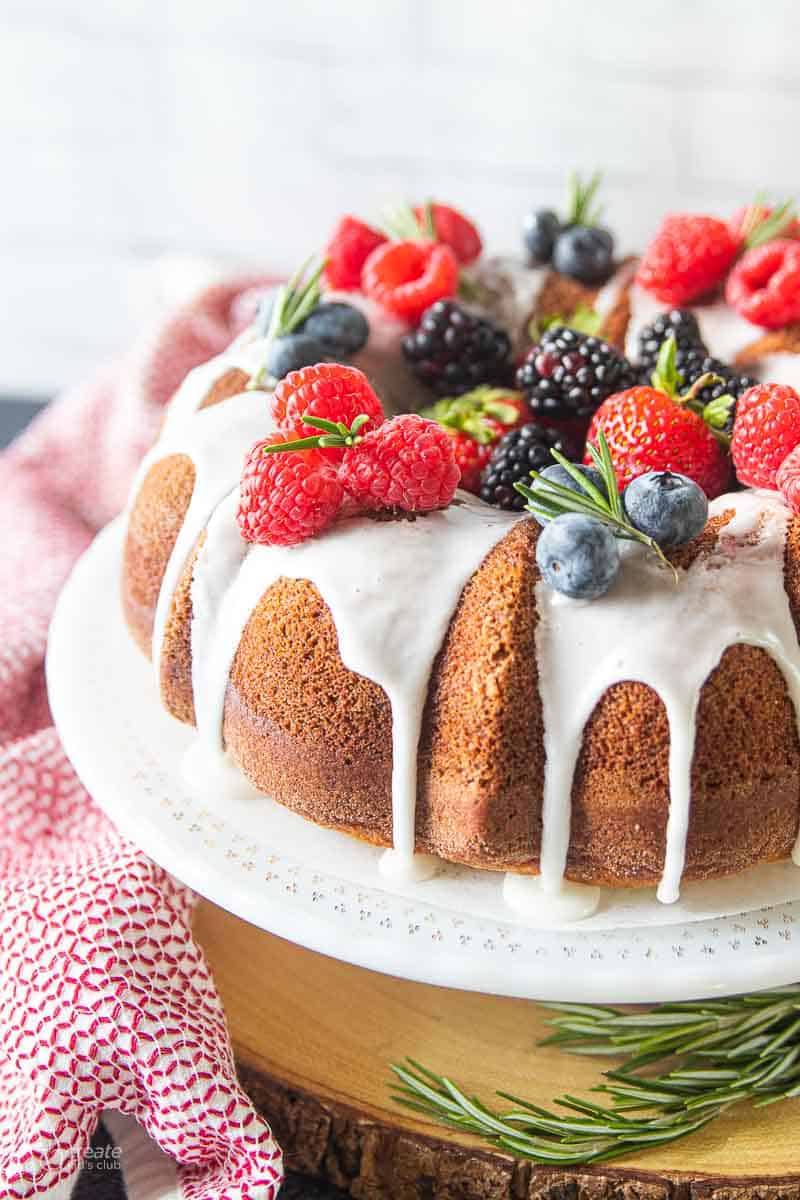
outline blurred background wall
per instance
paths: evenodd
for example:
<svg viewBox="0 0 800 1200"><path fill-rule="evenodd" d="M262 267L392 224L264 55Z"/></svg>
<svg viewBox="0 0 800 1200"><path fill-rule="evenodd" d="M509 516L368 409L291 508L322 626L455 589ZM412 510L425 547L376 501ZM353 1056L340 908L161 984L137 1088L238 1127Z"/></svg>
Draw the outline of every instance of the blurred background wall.
<svg viewBox="0 0 800 1200"><path fill-rule="evenodd" d="M157 303L201 277L210 263L288 268L323 242L336 216L347 209L374 218L388 200L432 196L455 201L480 223L491 247L513 250L526 209L561 199L569 168L604 169L607 216L627 247L639 245L665 209L689 207L725 213L763 187L781 195L794 194L800 183L800 4L795 0L571 0L259 0L0 0L0 261L3 301L0 317L0 392L48 393L127 344Z"/></svg>

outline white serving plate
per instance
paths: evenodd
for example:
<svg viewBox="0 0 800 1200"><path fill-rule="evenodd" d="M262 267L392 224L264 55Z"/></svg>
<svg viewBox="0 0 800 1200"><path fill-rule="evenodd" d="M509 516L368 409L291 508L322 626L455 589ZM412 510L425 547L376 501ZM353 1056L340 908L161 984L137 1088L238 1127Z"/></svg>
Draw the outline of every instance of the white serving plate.
<svg viewBox="0 0 800 1200"><path fill-rule="evenodd" d="M787 863L758 868L730 881L686 885L677 905L659 905L653 891L606 891L597 914L569 928L534 928L508 909L502 898L502 875L445 864L435 878L409 886L387 881L377 871L380 850L333 831L320 829L261 795L247 799L193 795L180 768L194 732L166 715L158 700L153 673L128 636L120 610L118 577L122 527L117 521L101 533L76 566L62 593L51 628L46 668L51 706L65 749L88 790L123 832L155 861L205 897L251 923L314 950L378 971L434 984L533 999L596 1002L639 1002L687 999L781 985L800 979L800 870Z"/></svg>

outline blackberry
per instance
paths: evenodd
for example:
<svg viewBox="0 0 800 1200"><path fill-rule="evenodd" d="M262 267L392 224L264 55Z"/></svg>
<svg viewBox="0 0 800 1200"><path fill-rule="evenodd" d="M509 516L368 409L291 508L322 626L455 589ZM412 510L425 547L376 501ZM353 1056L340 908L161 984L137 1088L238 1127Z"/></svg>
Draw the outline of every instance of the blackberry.
<svg viewBox="0 0 800 1200"><path fill-rule="evenodd" d="M608 396L626 389L635 383L635 373L630 364L615 348L601 338L585 334L564 326L554 326L545 332L538 343L529 350L516 375L516 387L524 393L534 413L557 419L571 418L588 419Z"/></svg>
<svg viewBox="0 0 800 1200"><path fill-rule="evenodd" d="M712 373L720 377L721 381L702 388L696 395L696 400L704 406L724 395L732 395L736 401L745 391L756 385L758 381L752 377L738 372L736 368L707 354L703 347L688 349L676 355L676 367L682 378L681 389L686 390L705 373ZM722 430L729 435L732 431L736 408L735 403L729 410Z"/></svg>
<svg viewBox="0 0 800 1200"><path fill-rule="evenodd" d="M512 372L510 339L506 333L490 322L470 312L453 300L438 300L424 312L418 328L404 337L402 347L404 358L418 379L438 395L455 396L471 390L480 384L507 385Z"/></svg>
<svg viewBox="0 0 800 1200"><path fill-rule="evenodd" d="M579 457L579 447L559 431L545 427L534 422L509 431L498 443L481 477L480 498L486 502L500 508L513 511L523 511L526 502L524 497L514 489L514 482L528 480L531 470L540 471L553 463L550 449L556 449L568 458L575 459Z"/></svg>
<svg viewBox="0 0 800 1200"><path fill-rule="evenodd" d="M662 344L671 333L676 337L676 357L680 358L681 351L700 348L703 354L707 354L696 316L688 309L671 309L661 313L648 325L641 329L638 339L638 357L637 368L641 382L649 385L656 366Z"/></svg>

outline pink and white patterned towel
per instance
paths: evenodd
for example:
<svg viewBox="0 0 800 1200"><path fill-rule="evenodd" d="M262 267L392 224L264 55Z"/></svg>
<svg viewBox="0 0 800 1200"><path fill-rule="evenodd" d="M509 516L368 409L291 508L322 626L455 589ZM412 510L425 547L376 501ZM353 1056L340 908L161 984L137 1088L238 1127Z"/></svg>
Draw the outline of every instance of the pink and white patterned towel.
<svg viewBox="0 0 800 1200"><path fill-rule="evenodd" d="M86 792L65 756L49 713L43 670L48 625L60 589L75 560L101 526L121 509L136 464L158 428L161 409L189 368L219 352L240 328L264 279L246 278L208 288L164 323L134 354L57 399L0 458L3 533L0 543L0 1197L68 1196L102 1111L131 1166L127 1191L164 1195L168 1176L185 1200L272 1200L283 1178L280 1149L238 1085L219 996L190 926L193 896L120 836Z"/></svg>

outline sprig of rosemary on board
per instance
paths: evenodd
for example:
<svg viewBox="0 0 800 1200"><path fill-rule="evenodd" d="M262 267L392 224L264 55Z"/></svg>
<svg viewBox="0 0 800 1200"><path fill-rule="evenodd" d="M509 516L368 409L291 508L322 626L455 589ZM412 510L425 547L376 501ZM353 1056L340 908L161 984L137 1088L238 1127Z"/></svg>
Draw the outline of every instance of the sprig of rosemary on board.
<svg viewBox="0 0 800 1200"><path fill-rule="evenodd" d="M555 1109L547 1109L501 1090L496 1095L510 1106L496 1109L463 1092L452 1081L409 1059L405 1065L391 1064L397 1080L391 1085L395 1102L445 1125L476 1134L495 1147L535 1162L563 1165L606 1161L683 1138L714 1120L732 1105L749 1099L757 1108L800 1095L800 984L785 988L724 999L659 1005L647 1011L627 1012L615 1008L574 1004L551 1005L553 1034L542 1042L575 1054L621 1057L621 1064L603 1074L603 1081L593 1091L602 1095L600 1103L565 1094L554 1100ZM667 1064L667 1070L654 1071L655 1064Z"/></svg>

